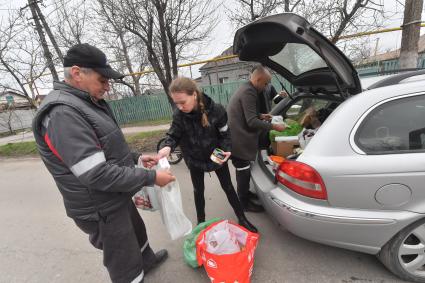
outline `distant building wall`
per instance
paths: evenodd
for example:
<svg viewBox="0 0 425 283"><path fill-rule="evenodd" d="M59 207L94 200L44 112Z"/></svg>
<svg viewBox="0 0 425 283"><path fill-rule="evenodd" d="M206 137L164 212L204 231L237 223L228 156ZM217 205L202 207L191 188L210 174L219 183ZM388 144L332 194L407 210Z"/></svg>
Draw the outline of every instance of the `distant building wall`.
<svg viewBox="0 0 425 283"><path fill-rule="evenodd" d="M9 131L7 124L10 118L12 129L13 131L31 128L32 120L35 114L35 110L33 109L29 109L27 110L16 110L0 112L0 133L4 133Z"/></svg>
<svg viewBox="0 0 425 283"><path fill-rule="evenodd" d="M220 65L216 67L212 67L200 69L202 80L202 86L214 85L236 81L248 79L250 71L255 63L245 62L237 62L232 64L224 65Z"/></svg>

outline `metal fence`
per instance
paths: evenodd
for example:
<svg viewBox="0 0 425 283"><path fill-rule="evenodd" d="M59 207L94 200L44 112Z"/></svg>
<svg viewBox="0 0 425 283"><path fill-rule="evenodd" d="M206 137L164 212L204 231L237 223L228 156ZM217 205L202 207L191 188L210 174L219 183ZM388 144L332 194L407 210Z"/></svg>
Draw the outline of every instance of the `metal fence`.
<svg viewBox="0 0 425 283"><path fill-rule="evenodd" d="M136 122L153 120L168 119L172 117L172 109L164 92L156 95L147 95L125 98L118 100L108 102L119 124L127 124ZM221 104L226 107L232 95L245 81L235 81L233 82L225 83L217 85L213 85L202 87L202 90L216 102ZM271 83L279 90L282 88L278 78L273 78ZM288 91L291 91L292 89L288 82L283 81L283 84Z"/></svg>
<svg viewBox="0 0 425 283"><path fill-rule="evenodd" d="M119 124L126 124L134 122L144 121L151 120L157 120L164 119L172 117L172 109L165 94L153 95L147 95L132 97L125 98L118 100L108 102L113 112L116 119Z"/></svg>

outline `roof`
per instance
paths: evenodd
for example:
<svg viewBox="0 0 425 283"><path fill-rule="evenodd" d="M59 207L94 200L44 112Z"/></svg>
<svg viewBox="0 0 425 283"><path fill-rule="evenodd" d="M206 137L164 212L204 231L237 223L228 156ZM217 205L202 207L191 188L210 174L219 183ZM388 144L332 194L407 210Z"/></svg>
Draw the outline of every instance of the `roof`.
<svg viewBox="0 0 425 283"><path fill-rule="evenodd" d="M400 56L400 49L399 49L391 51L375 55L365 59L358 63L358 65L362 65L378 61L385 61L399 58ZM425 34L421 36L420 37L418 41L418 53L422 53L425 52Z"/></svg>
<svg viewBox="0 0 425 283"><path fill-rule="evenodd" d="M200 67L200 70L211 68L219 66L229 65L230 64L234 64L240 62L238 58L236 57L234 58L232 58L218 61L214 62L209 62L204 65ZM233 55L233 46L230 46L230 47L223 51L219 56L213 58L220 58L218 57Z"/></svg>

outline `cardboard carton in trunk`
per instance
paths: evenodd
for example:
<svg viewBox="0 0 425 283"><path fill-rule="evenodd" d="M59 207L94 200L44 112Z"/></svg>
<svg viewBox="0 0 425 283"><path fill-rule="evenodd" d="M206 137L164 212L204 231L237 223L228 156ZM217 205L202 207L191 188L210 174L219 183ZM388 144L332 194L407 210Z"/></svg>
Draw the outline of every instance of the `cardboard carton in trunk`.
<svg viewBox="0 0 425 283"><path fill-rule="evenodd" d="M287 158L286 157L294 153L294 147L299 145L298 139L292 138L294 139L289 139L285 141L275 141L271 143L272 149L274 154L280 156Z"/></svg>

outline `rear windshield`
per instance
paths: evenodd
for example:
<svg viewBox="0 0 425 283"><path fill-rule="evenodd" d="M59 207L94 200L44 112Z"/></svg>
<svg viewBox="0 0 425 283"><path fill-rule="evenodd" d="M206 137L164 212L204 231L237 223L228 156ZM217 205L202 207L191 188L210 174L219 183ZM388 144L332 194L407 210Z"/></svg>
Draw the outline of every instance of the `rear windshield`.
<svg viewBox="0 0 425 283"><path fill-rule="evenodd" d="M292 73L297 76L305 72L316 69L327 67L326 62L313 50L308 46L304 44L294 43L287 43L281 51L277 54L268 58L278 64L282 66L286 69Z"/></svg>

